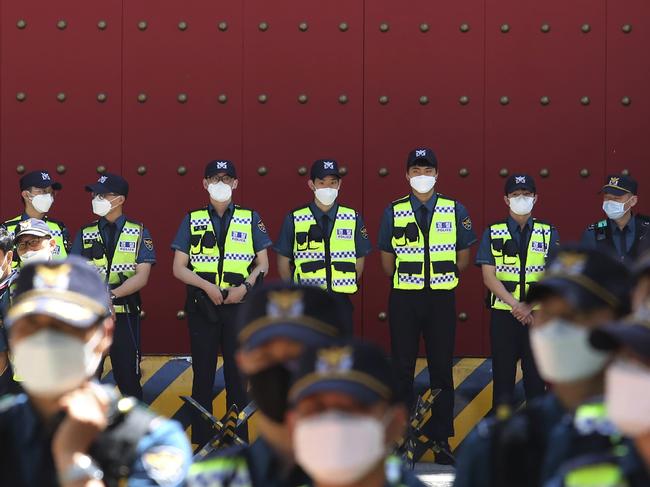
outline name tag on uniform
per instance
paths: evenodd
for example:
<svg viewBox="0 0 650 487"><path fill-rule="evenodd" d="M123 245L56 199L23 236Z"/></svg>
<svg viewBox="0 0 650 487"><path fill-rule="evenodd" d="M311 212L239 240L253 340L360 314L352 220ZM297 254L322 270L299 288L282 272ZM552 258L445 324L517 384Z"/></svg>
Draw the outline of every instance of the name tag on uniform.
<svg viewBox="0 0 650 487"><path fill-rule="evenodd" d="M351 240L353 237L353 233L351 229L337 229L337 237L338 239Z"/></svg>
<svg viewBox="0 0 650 487"><path fill-rule="evenodd" d="M233 231L231 233L231 238L233 241L242 242L246 242L247 238L247 232Z"/></svg>
<svg viewBox="0 0 650 487"><path fill-rule="evenodd" d="M543 242L532 242L532 244L531 248L533 252L542 253L546 252L545 251L545 247Z"/></svg>
<svg viewBox="0 0 650 487"><path fill-rule="evenodd" d="M207 230L207 225L196 225L192 227L192 228L194 232L198 232L200 231Z"/></svg>
<svg viewBox="0 0 650 487"><path fill-rule="evenodd" d="M136 249L136 242L124 241L120 241L119 244L119 252L135 253Z"/></svg>
<svg viewBox="0 0 650 487"><path fill-rule="evenodd" d="M452 223L450 222L436 222L436 231L441 232L451 232L452 230Z"/></svg>

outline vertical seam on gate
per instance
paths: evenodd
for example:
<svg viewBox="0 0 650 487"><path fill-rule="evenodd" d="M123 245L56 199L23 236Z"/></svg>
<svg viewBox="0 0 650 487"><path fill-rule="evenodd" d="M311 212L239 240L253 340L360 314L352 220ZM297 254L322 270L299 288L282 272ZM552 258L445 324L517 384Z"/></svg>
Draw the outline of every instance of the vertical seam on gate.
<svg viewBox="0 0 650 487"><path fill-rule="evenodd" d="M608 142L607 138L608 132L607 125L608 103L608 27L608 4L607 0L603 0L604 4L604 121L603 125L604 135L603 139L604 141L603 153L604 157L604 168L603 166L604 173L603 175L605 178L608 173Z"/></svg>
<svg viewBox="0 0 650 487"><path fill-rule="evenodd" d="M365 53L366 11L366 1L362 0L362 52L361 107L361 189L362 215L366 214L365 201L365 166L366 162L365 143L366 128L365 123L365 74L366 64ZM365 310L365 301L366 287L364 284L361 296L361 306L362 312L360 336L365 337L366 320L368 318L364 316L363 310Z"/></svg>
<svg viewBox="0 0 650 487"><path fill-rule="evenodd" d="M245 109L244 111L245 103L245 62L246 58L245 53L245 37L246 21L245 17L246 11L245 5L246 1L242 0L241 5L241 16L240 20L241 38L241 82L240 105L240 139L241 143L240 152L240 158L242 169L242 174L246 174L245 170L246 166L244 159L244 155L245 151L244 147L245 135ZM242 202L246 201L245 196L246 186L245 183L242 192Z"/></svg>
<svg viewBox="0 0 650 487"><path fill-rule="evenodd" d="M482 121L482 137L483 141L482 152L483 190L483 197L482 220L486 226L487 190L486 192L485 182L487 174L487 166L486 147L487 141L486 130L487 108L487 86L488 82L487 65L487 58L488 54L487 47L487 0L483 0L483 50L483 97L482 104L483 108ZM481 351L484 352L488 350L487 343L488 333L486 323L484 323L485 317L485 313L481 312L481 328L482 332Z"/></svg>
<svg viewBox="0 0 650 487"><path fill-rule="evenodd" d="M125 59L124 54L125 44L124 40L125 34L125 1L122 0L121 17L120 48L120 81L121 85L120 94L120 159L119 164L120 170L120 174L124 175L125 153L125 115L124 102L125 98L124 94L126 87L124 60Z"/></svg>

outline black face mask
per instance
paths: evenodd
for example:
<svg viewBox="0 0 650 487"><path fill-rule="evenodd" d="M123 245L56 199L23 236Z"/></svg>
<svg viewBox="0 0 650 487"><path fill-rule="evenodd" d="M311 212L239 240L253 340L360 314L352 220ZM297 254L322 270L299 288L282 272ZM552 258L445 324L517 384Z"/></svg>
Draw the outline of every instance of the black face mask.
<svg viewBox="0 0 650 487"><path fill-rule="evenodd" d="M251 397L255 402L259 410L266 416L275 422L279 423L283 423L288 406L288 393L290 384L291 374L284 364L277 364L249 376L250 392Z"/></svg>

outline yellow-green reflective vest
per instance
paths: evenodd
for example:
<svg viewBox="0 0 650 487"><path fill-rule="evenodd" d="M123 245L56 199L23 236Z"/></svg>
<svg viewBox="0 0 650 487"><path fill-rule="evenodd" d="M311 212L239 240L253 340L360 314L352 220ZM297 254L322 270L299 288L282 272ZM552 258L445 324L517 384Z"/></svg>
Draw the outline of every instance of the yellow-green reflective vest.
<svg viewBox="0 0 650 487"><path fill-rule="evenodd" d="M143 225L133 222L126 220L116 243L112 261L109 263L106 247L100 232L98 220L82 228L81 233L84 257L89 258L100 274L107 282L112 290L116 288L129 278L135 275L138 255L143 236ZM132 312L136 310L127 310L123 304L114 304L115 313Z"/></svg>
<svg viewBox="0 0 650 487"><path fill-rule="evenodd" d="M499 222L490 226L490 234L491 250L495 261L496 277L513 296L517 301L522 301L531 284L540 280L545 272L551 237L551 225L540 221L534 220L526 255L525 268L521 268L523 263L519 255L519 250L509 230L507 222ZM506 310L512 310L511 306L502 301L495 295L490 292L490 304L493 309ZM523 286L525 295L520 294Z"/></svg>
<svg viewBox="0 0 650 487"><path fill-rule="evenodd" d="M356 247L355 240L357 215L355 210L339 205L337 210L336 217L330 229L329 237L323 234L309 206L293 210L294 232L293 259L295 268L294 273L294 282L306 285L316 286L339 293L348 294L354 293L358 290L356 270Z"/></svg>
<svg viewBox="0 0 650 487"><path fill-rule="evenodd" d="M67 256L68 242L64 240L64 233L65 225L61 222L49 219L45 216L43 220L50 229L52 238L56 241L56 246L53 252L53 259L65 259ZM9 233L14 236L16 232L16 227L25 219L21 216L16 217L7 221L3 224ZM15 268L19 266L19 262L16 255L12 264L12 268Z"/></svg>
<svg viewBox="0 0 650 487"><path fill-rule="evenodd" d="M456 288L459 282L458 275L456 247L457 237L456 202L438 194L426 240L418 223L408 196L393 202L393 233L391 243L396 255L395 272L393 278L393 288L404 290L421 290L425 288L425 264L430 266L430 288L434 290L451 290Z"/></svg>
<svg viewBox="0 0 650 487"><path fill-rule="evenodd" d="M189 268L202 278L224 289L241 285L250 274L250 267L256 255L253 243L253 211L235 205L223 242L223 249L220 249L215 230L207 207L189 213L190 241Z"/></svg>

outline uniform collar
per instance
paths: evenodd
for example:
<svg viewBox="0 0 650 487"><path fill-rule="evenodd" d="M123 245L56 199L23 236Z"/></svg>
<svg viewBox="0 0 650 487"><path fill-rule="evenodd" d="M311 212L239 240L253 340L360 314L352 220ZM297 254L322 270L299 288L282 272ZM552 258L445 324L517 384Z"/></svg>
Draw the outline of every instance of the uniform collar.
<svg viewBox="0 0 650 487"><path fill-rule="evenodd" d="M208 210L209 214L214 216L219 217L219 216L214 206L210 203L209 205L208 203ZM232 215L234 211L234 203L231 199L231 201L226 210L226 212L224 212L224 215L228 214Z"/></svg>
<svg viewBox="0 0 650 487"><path fill-rule="evenodd" d="M507 221L507 225L510 231L510 232L514 234L516 232L520 229L519 223L515 221L513 217L509 214ZM534 221L533 217L532 216L527 220L526 225L529 229L532 229Z"/></svg>
<svg viewBox="0 0 650 487"><path fill-rule="evenodd" d="M21 221L23 221L32 218L25 212L23 212L21 216ZM47 221L48 219L48 218L47 214L43 216L42 221Z"/></svg>
<svg viewBox="0 0 650 487"><path fill-rule="evenodd" d="M420 207L425 206L429 212L432 212L437 202L438 194L434 192L431 198L424 203L422 203L412 192L410 195L410 202L413 210L417 212L420 208Z"/></svg>
<svg viewBox="0 0 650 487"><path fill-rule="evenodd" d="M636 226L636 215L632 214L630 219L622 231L613 219L608 219L610 227L613 231L619 233L623 232L634 233Z"/></svg>
<svg viewBox="0 0 650 487"><path fill-rule="evenodd" d="M309 207L316 219L319 220L326 214L330 219L330 220L334 220L336 217L339 205L335 202L332 206L327 212L323 212L316 204L315 202L310 202Z"/></svg>
<svg viewBox="0 0 650 487"><path fill-rule="evenodd" d="M121 216L117 218L115 222L116 228L121 228L123 227L126 220L126 216L125 215L121 215ZM99 224L100 228L105 228L109 223L109 222L105 217L101 217L99 221Z"/></svg>

